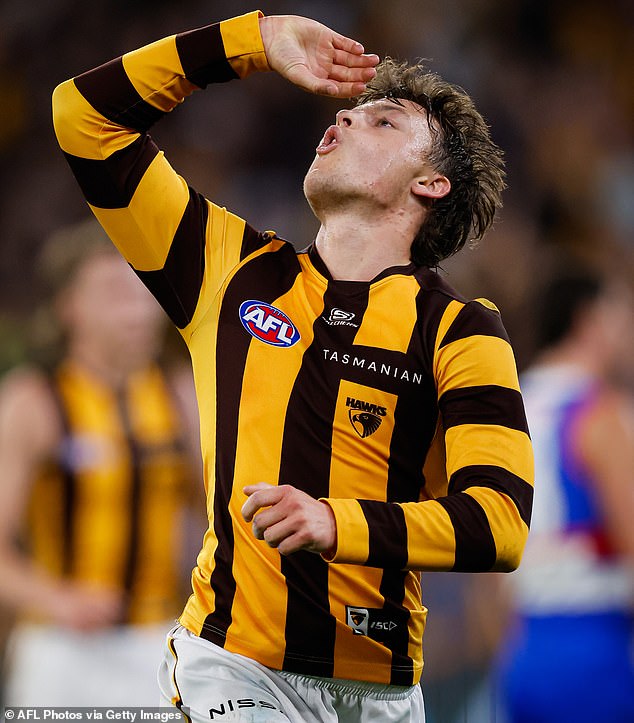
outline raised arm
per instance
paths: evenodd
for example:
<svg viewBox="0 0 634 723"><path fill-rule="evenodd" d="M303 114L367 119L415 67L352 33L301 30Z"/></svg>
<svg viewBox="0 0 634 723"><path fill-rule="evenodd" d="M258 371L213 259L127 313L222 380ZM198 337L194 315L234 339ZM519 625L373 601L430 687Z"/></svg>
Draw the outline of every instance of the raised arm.
<svg viewBox="0 0 634 723"><path fill-rule="evenodd" d="M306 90L344 97L363 90L365 81L373 77L377 56L364 56L362 46L313 21L293 16L263 18L257 12L162 39L61 84L53 94L53 117L57 138L91 208L116 245L182 331L192 323L204 280L209 288L217 287L242 256L269 241L248 228L244 221L210 203L175 172L148 134L149 128L195 90L272 68Z"/></svg>

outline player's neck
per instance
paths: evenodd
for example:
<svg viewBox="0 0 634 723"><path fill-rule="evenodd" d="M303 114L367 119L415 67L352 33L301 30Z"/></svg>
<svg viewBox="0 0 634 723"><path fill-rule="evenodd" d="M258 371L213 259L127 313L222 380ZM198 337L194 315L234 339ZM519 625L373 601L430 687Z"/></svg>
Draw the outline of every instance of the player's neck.
<svg viewBox="0 0 634 723"><path fill-rule="evenodd" d="M370 220L346 213L328 215L328 219L323 219L316 238L316 248L335 280L370 281L388 267L407 265L410 261L410 247L415 231L401 219L385 214L379 218Z"/></svg>

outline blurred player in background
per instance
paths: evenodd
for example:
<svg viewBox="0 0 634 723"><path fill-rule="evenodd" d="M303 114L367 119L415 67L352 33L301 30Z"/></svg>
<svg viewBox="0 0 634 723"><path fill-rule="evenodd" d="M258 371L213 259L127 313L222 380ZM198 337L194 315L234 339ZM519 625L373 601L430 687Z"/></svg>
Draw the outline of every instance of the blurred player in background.
<svg viewBox="0 0 634 723"><path fill-rule="evenodd" d="M425 703L426 723L487 723L495 720L495 698L491 681L491 665L499 649L501 637L505 633L503 617L493 613L500 586L498 576L494 574L466 574L456 575L432 571L422 576L423 601L429 612L424 641L425 667L421 682Z"/></svg>
<svg viewBox="0 0 634 723"><path fill-rule="evenodd" d="M634 412L631 399L610 382L632 336L634 321L631 295L627 288L585 269L557 273L543 291L539 320L542 354L524 376L522 386L536 458L536 493L531 532L521 569L508 578L517 619L502 657L500 683L510 723L560 723L564 721L626 723L634 720Z"/></svg>
<svg viewBox="0 0 634 723"><path fill-rule="evenodd" d="M190 373L165 374L156 362L165 328L160 308L116 252L98 224L93 220L60 231L49 240L42 255L42 273L55 294L51 305L65 338L63 360L49 372L32 365L10 371L0 390L0 597L19 617L9 644L5 704L34 706L157 705L156 669L165 634L181 603L185 579L183 562L184 516L196 476L191 447L196 431Z"/></svg>
<svg viewBox="0 0 634 723"><path fill-rule="evenodd" d="M160 676L164 702L183 707L196 722L231 716L244 721L423 721L421 644L426 612L421 603L419 570L504 571L517 567L528 531L532 494L532 455L511 347L495 306L486 300L468 302L430 269L491 226L504 184L503 160L482 118L464 92L419 67L386 61L375 78L378 57L364 54L362 46L305 17L250 14L163 39L60 85L54 95L55 126L59 141L89 203L119 249L163 305L189 345L196 379L210 526L193 577L193 594L169 640ZM320 142L304 183L305 194L321 224L315 243L302 253L272 232L258 232L241 219L206 200L177 175L147 133L148 127L197 88L270 69L308 91L343 98L365 93L356 108L340 111Z"/></svg>

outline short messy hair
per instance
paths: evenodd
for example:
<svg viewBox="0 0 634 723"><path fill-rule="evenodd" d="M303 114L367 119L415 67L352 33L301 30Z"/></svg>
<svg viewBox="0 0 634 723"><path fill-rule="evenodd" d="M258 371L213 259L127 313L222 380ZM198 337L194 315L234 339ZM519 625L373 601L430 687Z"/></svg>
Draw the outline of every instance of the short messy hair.
<svg viewBox="0 0 634 723"><path fill-rule="evenodd" d="M471 99L462 88L447 82L420 63L413 65L386 57L377 68L377 74L357 100L357 105L384 98L397 102L407 100L416 103L426 111L432 138L432 147L427 159L438 172L446 176L452 185L447 196L431 201L429 211L411 246L411 260L418 265L433 267L461 249L468 240L479 240L492 224L497 210L502 206L502 192L505 187L504 152L492 141L488 126Z"/></svg>

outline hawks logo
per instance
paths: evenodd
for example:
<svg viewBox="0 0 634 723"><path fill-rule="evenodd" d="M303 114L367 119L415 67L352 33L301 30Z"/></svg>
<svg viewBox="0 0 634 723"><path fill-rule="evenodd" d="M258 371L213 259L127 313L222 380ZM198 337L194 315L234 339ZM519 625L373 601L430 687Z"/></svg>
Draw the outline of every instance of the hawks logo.
<svg viewBox="0 0 634 723"><path fill-rule="evenodd" d="M376 432L382 423L382 419L386 416L387 412L385 407L348 397L346 401L346 406L349 407L349 418L353 428L361 438L365 438Z"/></svg>
<svg viewBox="0 0 634 723"><path fill-rule="evenodd" d="M347 625L352 628L353 634L368 636L368 629L369 611L365 608L346 606L347 620Z"/></svg>
<svg viewBox="0 0 634 723"><path fill-rule="evenodd" d="M288 316L279 309L264 302L253 300L247 300L242 303L239 310L240 319L245 329L254 337L267 344L280 347L291 347L300 340L300 334Z"/></svg>
<svg viewBox="0 0 634 723"><path fill-rule="evenodd" d="M366 608L346 605L346 624L351 628L354 635L363 635L384 643L394 640L394 635L398 634L402 625L389 615L393 614L386 610L378 608Z"/></svg>

